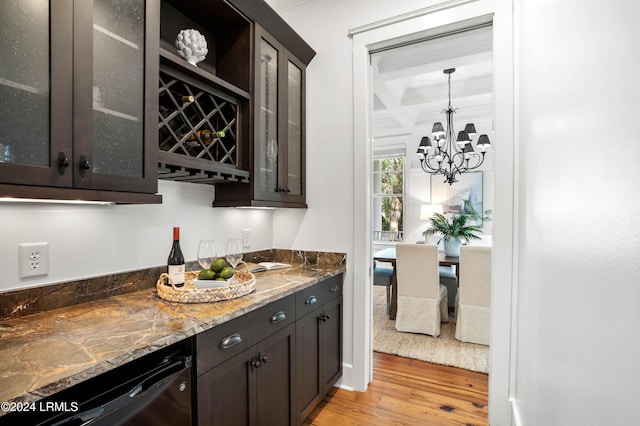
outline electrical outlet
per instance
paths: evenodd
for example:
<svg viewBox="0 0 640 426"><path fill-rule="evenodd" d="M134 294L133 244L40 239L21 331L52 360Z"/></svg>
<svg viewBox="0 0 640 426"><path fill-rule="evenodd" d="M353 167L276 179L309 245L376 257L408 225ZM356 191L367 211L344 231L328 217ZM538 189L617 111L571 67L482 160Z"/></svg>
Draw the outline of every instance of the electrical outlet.
<svg viewBox="0 0 640 426"><path fill-rule="evenodd" d="M250 229L243 229L242 232L242 244L243 248L247 248L251 247L251 233Z"/></svg>
<svg viewBox="0 0 640 426"><path fill-rule="evenodd" d="M48 275L49 271L49 248L48 243L25 243L19 244L19 269L20 277L23 278L35 276Z"/></svg>

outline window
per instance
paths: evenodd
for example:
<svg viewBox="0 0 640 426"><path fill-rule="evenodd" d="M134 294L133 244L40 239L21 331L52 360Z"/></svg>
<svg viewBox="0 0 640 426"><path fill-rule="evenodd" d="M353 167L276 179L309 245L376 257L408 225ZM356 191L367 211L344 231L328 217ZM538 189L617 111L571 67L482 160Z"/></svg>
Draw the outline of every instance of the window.
<svg viewBox="0 0 640 426"><path fill-rule="evenodd" d="M403 242L404 179L405 148L394 148L378 149L374 150L373 171L373 237L373 242Z"/></svg>

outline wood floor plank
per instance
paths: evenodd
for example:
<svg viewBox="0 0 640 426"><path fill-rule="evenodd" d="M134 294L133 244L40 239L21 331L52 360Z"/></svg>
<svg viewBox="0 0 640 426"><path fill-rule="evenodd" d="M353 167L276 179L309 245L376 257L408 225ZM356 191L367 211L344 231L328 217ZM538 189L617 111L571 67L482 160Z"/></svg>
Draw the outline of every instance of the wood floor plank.
<svg viewBox="0 0 640 426"><path fill-rule="evenodd" d="M448 383L446 377L438 380L423 380L422 378L414 376L396 376L386 372L382 373L378 372L378 378L382 381L398 385L401 384L416 389L427 390L444 393L449 393L453 397L461 397L466 396L468 400L477 399L479 395L486 395L488 390L481 386L477 386L472 383L463 385L452 383Z"/></svg>
<svg viewBox="0 0 640 426"><path fill-rule="evenodd" d="M373 353L373 380L365 393L347 391L342 389L333 389L309 416L304 424L318 426L357 425L377 426L398 425L488 425L488 375L452 367L443 366L381 353Z"/></svg>

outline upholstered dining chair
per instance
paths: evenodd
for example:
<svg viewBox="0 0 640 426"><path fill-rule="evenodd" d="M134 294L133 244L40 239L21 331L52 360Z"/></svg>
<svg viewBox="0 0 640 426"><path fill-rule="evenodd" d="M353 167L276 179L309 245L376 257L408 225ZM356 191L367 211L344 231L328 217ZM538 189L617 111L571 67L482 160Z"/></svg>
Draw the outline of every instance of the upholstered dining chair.
<svg viewBox="0 0 640 426"><path fill-rule="evenodd" d="M427 334L437 337L441 332L441 322L448 322L447 297L447 288L440 284L439 271L438 249L436 245L430 244L397 244L396 249L396 279L398 296L395 327L397 331Z"/></svg>
<svg viewBox="0 0 640 426"><path fill-rule="evenodd" d="M374 273L373 284L377 286L386 286L386 292L387 314L390 310L391 287L393 275L393 269L379 265L378 262L374 261Z"/></svg>
<svg viewBox="0 0 640 426"><path fill-rule="evenodd" d="M448 304L448 308L455 308L457 294L458 284L458 280L455 272L452 266L439 266L439 271L440 283L447 288Z"/></svg>
<svg viewBox="0 0 640 426"><path fill-rule="evenodd" d="M460 256L460 283L458 291L458 302L455 338L463 342L468 342L489 345L490 339L491 277L492 273L491 266L491 260L492 246L485 246L467 245L461 247Z"/></svg>

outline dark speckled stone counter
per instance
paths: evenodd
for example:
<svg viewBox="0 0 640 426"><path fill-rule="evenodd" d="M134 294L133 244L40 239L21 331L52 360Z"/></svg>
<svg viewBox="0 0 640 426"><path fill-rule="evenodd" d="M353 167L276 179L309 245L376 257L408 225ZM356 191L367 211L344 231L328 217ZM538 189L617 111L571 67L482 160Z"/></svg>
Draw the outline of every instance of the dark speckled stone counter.
<svg viewBox="0 0 640 426"><path fill-rule="evenodd" d="M183 304L167 302L159 298L154 287L26 316L0 321L0 401L36 401L152 352L211 328L317 283L327 277L345 272L345 262L342 258L340 262L295 263L291 268L256 274L256 291L240 298L222 302L198 304Z"/></svg>

